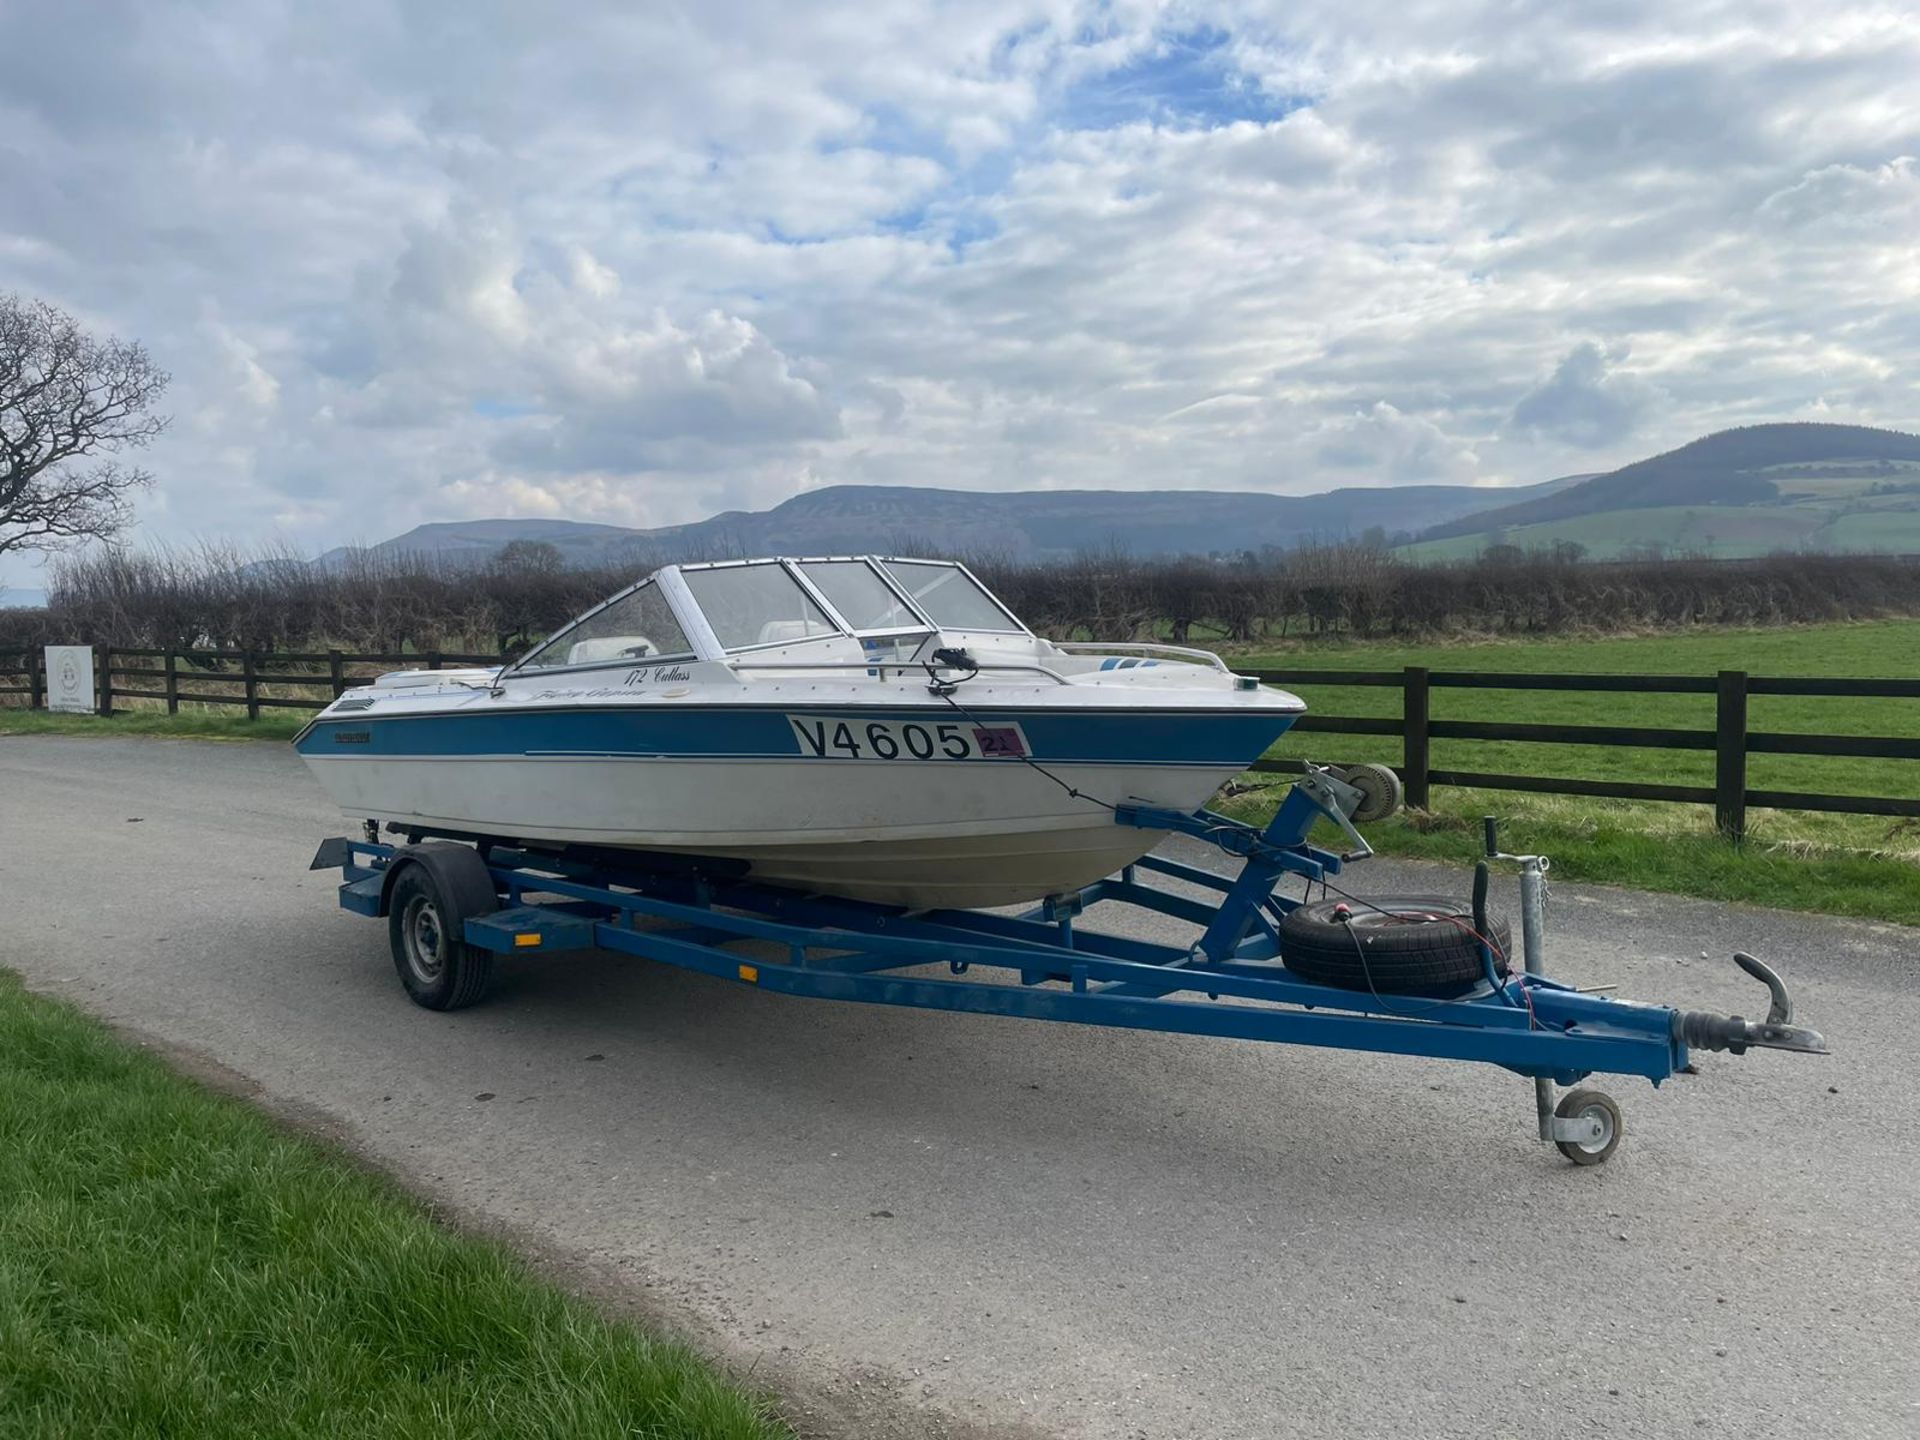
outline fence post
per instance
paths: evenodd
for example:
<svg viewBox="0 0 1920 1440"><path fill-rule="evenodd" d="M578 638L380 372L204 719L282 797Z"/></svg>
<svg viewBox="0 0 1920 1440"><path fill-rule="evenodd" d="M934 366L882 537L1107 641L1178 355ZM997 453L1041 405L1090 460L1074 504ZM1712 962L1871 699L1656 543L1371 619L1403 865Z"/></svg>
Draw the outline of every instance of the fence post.
<svg viewBox="0 0 1920 1440"><path fill-rule="evenodd" d="M327 652L328 658L331 689L333 699L337 700L343 695L345 687L344 668L344 658L342 652L336 649L331 649Z"/></svg>
<svg viewBox="0 0 1920 1440"><path fill-rule="evenodd" d="M29 709L37 709L42 707L44 699L44 672L42 665L45 650L38 648L28 650L26 657L27 662L29 693Z"/></svg>
<svg viewBox="0 0 1920 1440"><path fill-rule="evenodd" d="M1405 667L1403 675L1403 781L1405 803L1410 807L1424 810L1430 807L1429 774L1430 766L1430 709L1429 670L1424 667Z"/></svg>
<svg viewBox="0 0 1920 1440"><path fill-rule="evenodd" d="M258 684L255 653L250 648L243 651L243 678L248 721L257 721L259 717Z"/></svg>
<svg viewBox="0 0 1920 1440"><path fill-rule="evenodd" d="M442 668L442 652L435 650L427 653L427 669L436 671Z"/></svg>
<svg viewBox="0 0 1920 1440"><path fill-rule="evenodd" d="M1723 670L1719 672L1716 702L1716 752L1715 811L1716 825L1720 833L1736 843L1743 841L1746 821L1746 796L1748 701L1748 672Z"/></svg>
<svg viewBox="0 0 1920 1440"><path fill-rule="evenodd" d="M112 647L104 646L100 649L99 666L96 677L97 702L96 713L101 716L109 716L113 713L112 698Z"/></svg>
<svg viewBox="0 0 1920 1440"><path fill-rule="evenodd" d="M165 651L164 659L166 704L169 715L177 715L179 705L176 652L170 648Z"/></svg>

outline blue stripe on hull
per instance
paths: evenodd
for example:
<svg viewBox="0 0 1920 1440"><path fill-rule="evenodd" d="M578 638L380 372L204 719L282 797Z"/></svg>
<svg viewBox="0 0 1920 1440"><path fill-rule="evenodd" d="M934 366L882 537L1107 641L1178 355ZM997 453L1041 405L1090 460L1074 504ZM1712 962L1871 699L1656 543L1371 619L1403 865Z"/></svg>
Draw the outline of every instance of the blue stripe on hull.
<svg viewBox="0 0 1920 1440"><path fill-rule="evenodd" d="M317 720L298 742L299 753L312 758L466 757L507 755L706 758L799 758L804 754L786 715L810 715L803 707L794 711L690 709L649 711L568 710L378 718L363 713ZM862 711L861 719L1019 726L1038 761L1060 763L1113 763L1242 767L1260 755L1293 725L1294 713L1271 711L1199 714L974 711L971 716L919 710Z"/></svg>

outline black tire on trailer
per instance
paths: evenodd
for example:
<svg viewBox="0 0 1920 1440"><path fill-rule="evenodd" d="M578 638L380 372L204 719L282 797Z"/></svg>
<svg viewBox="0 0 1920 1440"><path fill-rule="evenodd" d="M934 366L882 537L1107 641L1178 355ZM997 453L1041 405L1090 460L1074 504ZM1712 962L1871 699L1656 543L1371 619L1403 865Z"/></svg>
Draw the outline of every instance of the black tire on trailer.
<svg viewBox="0 0 1920 1440"><path fill-rule="evenodd" d="M440 855L405 858L389 892L389 937L393 960L402 985L416 1005L441 1012L472 1006L484 997L492 980L493 952L467 944L463 938L464 920L472 915L490 913L498 902L478 853L465 847L436 846L472 857L471 863Z"/></svg>
<svg viewBox="0 0 1920 1440"><path fill-rule="evenodd" d="M1374 896L1349 901L1329 899L1300 904L1280 924L1281 959L1286 968L1304 980L1345 989L1403 994L1448 994L1467 989L1484 979L1485 970L1478 938L1474 936L1471 904L1457 899L1426 896ZM1505 969L1511 952L1510 930L1505 922L1495 917L1489 921L1496 967Z"/></svg>

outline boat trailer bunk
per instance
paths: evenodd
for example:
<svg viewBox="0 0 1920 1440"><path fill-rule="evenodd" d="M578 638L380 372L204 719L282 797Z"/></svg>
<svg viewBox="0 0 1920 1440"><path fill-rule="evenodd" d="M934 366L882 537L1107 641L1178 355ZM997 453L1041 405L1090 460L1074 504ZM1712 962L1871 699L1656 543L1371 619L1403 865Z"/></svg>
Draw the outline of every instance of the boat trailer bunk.
<svg viewBox="0 0 1920 1440"><path fill-rule="evenodd" d="M1114 876L1016 915L966 910L919 911L755 885L738 863L635 852L539 852L487 837L402 830L406 845L382 844L371 821L363 839L328 839L311 868L342 870L341 906L387 920L396 969L413 1000L431 1009L458 1009L483 997L496 954L537 955L599 947L790 995L1481 1062L1533 1079L1539 1135L1579 1165L1600 1164L1615 1151L1624 1129L1619 1105L1597 1089L1553 1090L1598 1074L1642 1076L1656 1084L1689 1067L1690 1050L1742 1052L1753 1046L1826 1054L1820 1033L1794 1025L1792 1003L1780 978L1757 958L1737 953L1734 961L1768 988L1769 1012L1759 1021L1629 1001L1554 980L1544 974L1545 858L1502 854L1491 818L1485 823L1488 858L1519 864L1525 968L1512 968L1486 909L1489 861L1477 864L1471 919L1420 915L1469 937L1475 975L1444 993L1411 993L1374 982L1359 925L1352 929L1358 973L1337 983L1305 978L1285 963L1288 917L1306 902L1275 893L1287 875L1342 898L1334 909L1342 924L1390 911L1330 885L1345 864L1372 854L1352 823L1393 809L1398 784L1382 766L1365 773L1310 767L1263 829L1216 813L1118 806L1115 823L1193 836L1241 862L1234 876L1150 854ZM1185 947L1088 929L1076 922L1094 905L1125 903L1197 927L1199 937ZM1342 855L1309 843L1309 833L1324 818L1343 830L1354 848ZM1219 897L1212 901L1150 883L1155 875Z"/></svg>

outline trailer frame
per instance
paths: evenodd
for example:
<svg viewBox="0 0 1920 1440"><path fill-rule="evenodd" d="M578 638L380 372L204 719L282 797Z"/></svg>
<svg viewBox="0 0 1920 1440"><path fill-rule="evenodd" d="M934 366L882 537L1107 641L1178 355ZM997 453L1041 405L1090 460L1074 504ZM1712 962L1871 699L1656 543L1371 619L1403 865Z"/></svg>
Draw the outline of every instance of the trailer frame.
<svg viewBox="0 0 1920 1440"><path fill-rule="evenodd" d="M1382 993L1309 982L1285 969L1278 923L1301 901L1275 891L1288 875L1325 888L1346 863L1371 854L1350 820L1363 797L1336 772L1312 768L1263 829L1216 813L1119 806L1115 823L1191 836L1242 862L1233 876L1151 854L1111 877L1015 914L967 910L904 911L896 907L756 885L738 864L639 852L539 851L501 838L399 828L407 844L384 844L370 821L363 838L324 841L311 868L340 868L339 904L357 914L389 917L396 963L474 965L457 1004L479 998L494 955L545 955L598 947L789 995L1487 1063L1536 1081L1541 1134L1579 1164L1597 1164L1612 1154L1624 1128L1618 1105L1596 1090L1573 1090L1550 1115L1551 1090L1600 1073L1640 1076L1657 1085L1690 1065L1690 1047L1741 1052L1753 1046L1824 1053L1819 1033L1792 1025L1792 1005L1777 974L1748 955L1735 959L1770 988L1769 1018L1759 1023L1588 993L1541 973L1539 913L1545 893L1528 891L1526 969L1510 970L1491 951L1481 910L1483 980L1462 993L1440 996ZM1185 948L1084 926L1089 910L1127 905L1194 926L1199 934ZM1336 823L1355 845L1344 854L1314 846L1307 837L1321 819ZM418 866L405 926L392 909L396 883ZM1219 897L1215 902L1149 882L1158 876ZM1485 901L1485 861L1476 892Z"/></svg>

